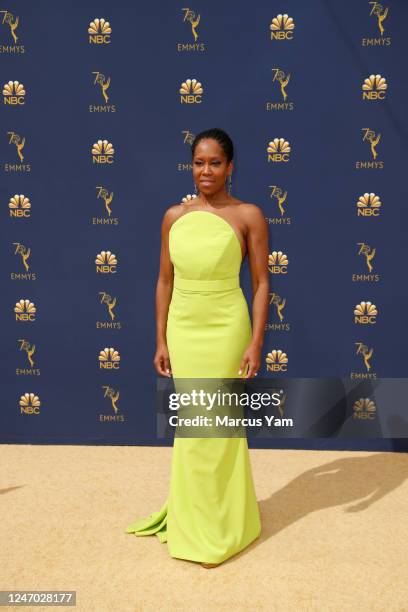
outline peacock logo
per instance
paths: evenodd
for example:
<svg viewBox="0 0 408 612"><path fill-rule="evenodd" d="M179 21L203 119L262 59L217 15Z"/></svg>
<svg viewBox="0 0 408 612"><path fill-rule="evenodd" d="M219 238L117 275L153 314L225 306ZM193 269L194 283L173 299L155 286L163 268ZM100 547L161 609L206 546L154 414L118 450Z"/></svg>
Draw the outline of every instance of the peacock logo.
<svg viewBox="0 0 408 612"><path fill-rule="evenodd" d="M98 359L99 359L99 363L100 369L107 370L118 370L120 365L120 355L118 351L112 347L106 347L100 351Z"/></svg>
<svg viewBox="0 0 408 612"><path fill-rule="evenodd" d="M93 163L102 164L112 164L114 161L114 156L115 150L112 144L106 140L99 140L93 144L92 149L92 157Z"/></svg>
<svg viewBox="0 0 408 612"><path fill-rule="evenodd" d="M281 137L282 138L276 138L268 143L267 151L268 155L268 162L289 162L289 154L291 150L291 147L288 141Z"/></svg>
<svg viewBox="0 0 408 612"><path fill-rule="evenodd" d="M21 414L36 414L36 415L40 414L40 409L41 403L39 398L35 393L29 392L31 393L24 393L20 398L19 402L20 410Z"/></svg>
<svg viewBox="0 0 408 612"><path fill-rule="evenodd" d="M293 38L294 30L295 26L293 18L289 17L288 14L279 14L273 18L270 27L270 36L271 40L290 40Z"/></svg>
<svg viewBox="0 0 408 612"><path fill-rule="evenodd" d="M375 419L377 409L374 401L369 398L360 398L353 404L353 418L356 419L367 420L371 420Z"/></svg>
<svg viewBox="0 0 408 612"><path fill-rule="evenodd" d="M185 82L182 83L179 90L180 95L180 102L183 104L192 104L196 103L198 104L202 102L202 98L203 90L202 84L194 78L192 79L188 78Z"/></svg>
<svg viewBox="0 0 408 612"><path fill-rule="evenodd" d="M354 313L354 322L357 324L376 324L376 317L378 313L376 305L368 301L363 301L355 306Z"/></svg>
<svg viewBox="0 0 408 612"><path fill-rule="evenodd" d="M20 299L15 305L14 309L16 321L24 321L22 322L31 321L35 321L35 314L37 309L34 304L28 299Z"/></svg>
<svg viewBox="0 0 408 612"><path fill-rule="evenodd" d="M90 22L88 29L89 39L89 44L111 44L111 36L112 30L109 21L107 21L103 18L96 18Z"/></svg>
<svg viewBox="0 0 408 612"><path fill-rule="evenodd" d="M116 269L118 262L115 254L110 251L102 251L97 254L95 261L96 267L96 272L103 274L112 273L116 273L118 269Z"/></svg>
<svg viewBox="0 0 408 612"><path fill-rule="evenodd" d="M30 217L31 207L30 199L23 194L16 194L10 198L8 206L9 206L9 216L15 218Z"/></svg>
<svg viewBox="0 0 408 612"><path fill-rule="evenodd" d="M20 106L25 104L25 98L26 92L23 84L16 80L11 82L11 80L3 85L3 100L5 105L9 105Z"/></svg>
<svg viewBox="0 0 408 612"><path fill-rule="evenodd" d="M379 74L375 75L371 75L365 79L362 85L362 100L381 100L385 98L385 94L388 87L386 79Z"/></svg>
<svg viewBox="0 0 408 612"><path fill-rule="evenodd" d="M268 258L268 268L271 274L287 274L287 269L289 262L287 255L281 251L273 251Z"/></svg>
<svg viewBox="0 0 408 612"><path fill-rule="evenodd" d="M268 353L265 360L266 362L266 367L267 371L276 372L287 371L288 363L288 358L286 353L279 349L274 349Z"/></svg>
<svg viewBox="0 0 408 612"><path fill-rule="evenodd" d="M370 217L379 216L382 203L379 197L374 193L365 193L359 197L356 204L357 208L357 216Z"/></svg>

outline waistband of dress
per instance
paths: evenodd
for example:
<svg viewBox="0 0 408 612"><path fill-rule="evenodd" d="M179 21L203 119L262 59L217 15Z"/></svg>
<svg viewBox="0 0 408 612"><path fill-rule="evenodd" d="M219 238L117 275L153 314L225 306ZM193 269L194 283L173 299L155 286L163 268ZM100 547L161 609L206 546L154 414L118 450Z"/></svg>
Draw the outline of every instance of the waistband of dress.
<svg viewBox="0 0 408 612"><path fill-rule="evenodd" d="M173 286L178 289L192 291L219 291L240 288L240 276L236 276L223 279L190 279L182 278L176 275L174 277Z"/></svg>

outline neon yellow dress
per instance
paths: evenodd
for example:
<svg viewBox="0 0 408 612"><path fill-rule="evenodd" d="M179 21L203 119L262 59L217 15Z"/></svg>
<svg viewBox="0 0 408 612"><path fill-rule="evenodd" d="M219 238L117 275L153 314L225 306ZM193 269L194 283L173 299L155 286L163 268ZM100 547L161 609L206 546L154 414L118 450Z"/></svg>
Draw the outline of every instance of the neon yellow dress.
<svg viewBox="0 0 408 612"><path fill-rule="evenodd" d="M240 286L239 274L242 256L239 239L231 225L217 213L201 210L186 211L169 229L169 245L170 257L174 267L174 283L167 324L167 341L173 378L237 378L242 356L250 341L252 332L247 302ZM220 563L242 550L260 535L261 527L258 504L256 499L246 437L234 438L186 438L174 437L169 494L161 509L127 527L126 532L140 536L156 534L161 542L167 542L169 552L172 557L200 562Z"/></svg>

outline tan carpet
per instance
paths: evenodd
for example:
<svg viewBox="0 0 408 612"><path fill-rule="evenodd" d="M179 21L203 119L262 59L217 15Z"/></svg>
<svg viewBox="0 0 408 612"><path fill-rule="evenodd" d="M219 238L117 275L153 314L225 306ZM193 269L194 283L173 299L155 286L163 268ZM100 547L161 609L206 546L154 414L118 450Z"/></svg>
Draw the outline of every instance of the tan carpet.
<svg viewBox="0 0 408 612"><path fill-rule="evenodd" d="M106 611L213 610L243 611L262 610L285 612L408 611L408 483L408 455L387 453L269 450L250 450L263 527L261 538L242 553L215 569L207 570L198 564L170 558L166 545L159 542L156 536L138 537L123 532L128 524L159 509L167 496L172 448L147 447L0 445L1 562L0 589L77 590L77 610L102 612ZM56 608L31 607L22 609L47 610Z"/></svg>

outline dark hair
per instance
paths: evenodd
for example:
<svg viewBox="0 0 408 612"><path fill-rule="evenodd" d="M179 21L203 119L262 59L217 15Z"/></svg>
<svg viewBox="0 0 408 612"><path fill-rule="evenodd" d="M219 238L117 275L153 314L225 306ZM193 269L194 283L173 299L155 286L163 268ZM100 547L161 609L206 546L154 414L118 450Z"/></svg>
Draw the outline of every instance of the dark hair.
<svg viewBox="0 0 408 612"><path fill-rule="evenodd" d="M228 164L233 158L234 152L234 148L233 143L231 139L227 133L223 130L218 128L213 128L201 132L196 136L191 146L192 156L194 156L195 149L200 140L207 139L213 139L217 141L223 150L227 158Z"/></svg>

